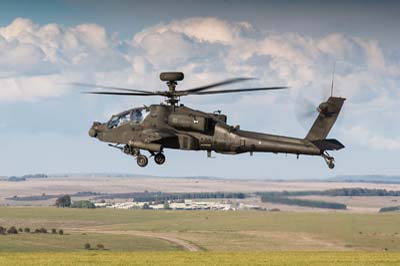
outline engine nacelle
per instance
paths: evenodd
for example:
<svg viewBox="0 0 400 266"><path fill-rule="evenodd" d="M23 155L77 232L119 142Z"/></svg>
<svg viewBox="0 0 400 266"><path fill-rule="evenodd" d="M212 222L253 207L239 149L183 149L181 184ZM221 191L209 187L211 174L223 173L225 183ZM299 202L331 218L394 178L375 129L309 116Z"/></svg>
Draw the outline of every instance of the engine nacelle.
<svg viewBox="0 0 400 266"><path fill-rule="evenodd" d="M201 116L190 115L184 114L171 114L168 119L168 124L173 127L182 129L198 131L203 132L206 130L207 123L206 122L206 118Z"/></svg>

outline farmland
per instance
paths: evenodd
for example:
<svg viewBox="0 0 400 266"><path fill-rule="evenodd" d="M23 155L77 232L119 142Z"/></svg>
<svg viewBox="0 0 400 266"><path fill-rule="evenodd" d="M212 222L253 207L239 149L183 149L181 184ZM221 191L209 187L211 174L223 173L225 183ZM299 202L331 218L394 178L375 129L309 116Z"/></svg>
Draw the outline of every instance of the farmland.
<svg viewBox="0 0 400 266"><path fill-rule="evenodd" d="M61 250L72 251L81 249L87 238L93 238L93 243L101 242L112 250L124 251L137 250L174 250L178 249L176 242L167 240L168 238L186 241L195 245L201 250L218 251L247 251L296 250L335 251L339 250L400 251L400 215L396 213L380 214L363 214L336 212L313 213L299 212L269 212L249 211L231 212L197 211L148 211L144 210L86 209L65 209L50 207L43 208L31 207L2 207L0 211L0 224L6 227L12 226L38 228L63 228L67 236L38 235L34 234L29 235L19 234L14 236L6 235L0 237L7 240L7 250L23 251L46 250L42 246L49 241L57 242L59 237L66 243ZM136 241L140 247L130 244L122 244ZM25 248L22 243L30 242L29 248ZM119 245L113 243L118 241Z"/></svg>
<svg viewBox="0 0 400 266"><path fill-rule="evenodd" d="M380 214L333 212L272 212L250 211L227 212L213 211L161 211L98 209L67 209L51 207L1 207L0 212L0 225L7 226L38 228L62 228L65 235L51 234L21 233L13 235L0 235L0 265L74 265L78 263L89 265L188 265L279 265L400 265L400 215L396 213ZM104 250L95 249L97 244L104 245ZM92 247L88 250L84 248L85 243L90 243Z"/></svg>
<svg viewBox="0 0 400 266"><path fill-rule="evenodd" d="M0 191L2 204L18 205L0 207L0 226L35 229L46 228L50 233L52 228L64 230L64 234L23 233L0 235L0 265L75 265L79 263L88 265L274 265L400 265L400 213L378 213L379 208L396 205L398 200L395 196L379 197L375 196L363 197L312 195L295 197L301 199L343 203L349 207L345 210L330 210L298 206L292 206L260 201L260 196L241 199L208 199L219 202L225 200L259 205L270 209L276 207L282 210L277 212L243 210L239 211L220 211L200 210L196 211L162 210L122 210L105 208L89 209L57 208L48 206L54 204L55 198L44 201L18 201L5 199L14 195L23 196L61 194L64 190L72 194L82 191L92 191L109 193L156 191L155 184L164 186L165 191L191 192L196 191L256 192L262 187L271 191L282 191L283 186L290 191L307 190L320 190L345 187L361 187L400 190L399 184L354 184L295 182L282 182L176 179L175 190L165 189L172 180L134 179L124 178L92 182L82 179L47 178L46 182L39 179L26 181L22 183L3 182L6 187ZM113 188L114 181L125 185ZM73 200L91 198L73 196ZM129 199L118 199L122 202L133 200ZM85 248L85 244L90 244L90 248Z"/></svg>
<svg viewBox="0 0 400 266"><path fill-rule="evenodd" d="M307 266L315 266L319 265L334 266L353 266L357 265L370 266L382 265L385 266L399 265L400 261L400 256L398 253L366 252L234 252L199 252L195 253L181 252L129 252L90 252L56 253L22 253L18 254L18 260L15 259L15 254L6 253L0 253L0 265L12 266L17 265L75 265L79 264L84 265L135 265L146 266L150 265L173 266L187 265L198 266L202 265L219 266L232 266L239 265L244 266L248 265L255 266L259 265L274 266L286 266L290 265Z"/></svg>

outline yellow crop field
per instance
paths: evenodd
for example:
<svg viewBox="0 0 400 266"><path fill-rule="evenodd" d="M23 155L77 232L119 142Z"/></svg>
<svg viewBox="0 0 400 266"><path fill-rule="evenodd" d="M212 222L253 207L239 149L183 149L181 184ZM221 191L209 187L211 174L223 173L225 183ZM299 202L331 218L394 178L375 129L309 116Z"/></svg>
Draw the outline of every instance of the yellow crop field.
<svg viewBox="0 0 400 266"><path fill-rule="evenodd" d="M136 265L145 266L149 265L170 266L186 265L195 266L205 265L210 266L223 266L248 265L255 266L259 265L272 266L284 266L288 265L305 266L314 266L318 265L329 266L353 266L351 265L373 266L400 265L400 253L382 252L130 252L109 252L89 251L85 252L45 253L44 252L30 253L0 253L0 266L39 265L61 265L65 266L70 265Z"/></svg>

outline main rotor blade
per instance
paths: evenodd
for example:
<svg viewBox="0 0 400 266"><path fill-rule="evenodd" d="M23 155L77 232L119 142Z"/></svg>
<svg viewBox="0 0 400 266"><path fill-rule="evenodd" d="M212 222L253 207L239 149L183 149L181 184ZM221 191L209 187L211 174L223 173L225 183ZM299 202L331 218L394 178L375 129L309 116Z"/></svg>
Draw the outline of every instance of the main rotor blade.
<svg viewBox="0 0 400 266"><path fill-rule="evenodd" d="M123 91L140 93L151 94L152 96L153 92L149 91L132 89L118 87L108 86L99 85L95 84L79 83L69 83L70 85L74 85L78 86L94 88L106 89Z"/></svg>
<svg viewBox="0 0 400 266"><path fill-rule="evenodd" d="M143 93L137 92L139 93L133 92L81 92L84 94L88 94L105 95L110 95L127 96L166 96L162 93L153 93L151 94L147 93Z"/></svg>
<svg viewBox="0 0 400 266"><path fill-rule="evenodd" d="M229 93L248 92L258 91L277 90L286 89L289 87L285 87L270 87L252 88L236 89L224 90L208 91L202 92L188 93L188 95L199 95L218 94Z"/></svg>
<svg viewBox="0 0 400 266"><path fill-rule="evenodd" d="M189 93L202 91L205 90L216 87L221 86L222 86L234 83L241 82L254 79L255 78L246 78L240 77L242 78L236 78L230 79L215 83L203 86L185 90L180 91L183 92L189 92Z"/></svg>

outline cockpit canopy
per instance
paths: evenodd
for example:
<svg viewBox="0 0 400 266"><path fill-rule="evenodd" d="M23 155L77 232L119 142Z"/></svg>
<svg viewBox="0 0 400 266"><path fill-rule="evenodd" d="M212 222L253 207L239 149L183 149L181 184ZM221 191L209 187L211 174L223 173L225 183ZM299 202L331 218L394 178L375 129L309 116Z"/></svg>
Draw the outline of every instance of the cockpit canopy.
<svg viewBox="0 0 400 266"><path fill-rule="evenodd" d="M149 112L148 108L144 107L140 107L142 108L134 108L112 116L111 118L107 123L107 127L110 128L114 128L128 123L139 124L143 121L148 114Z"/></svg>

